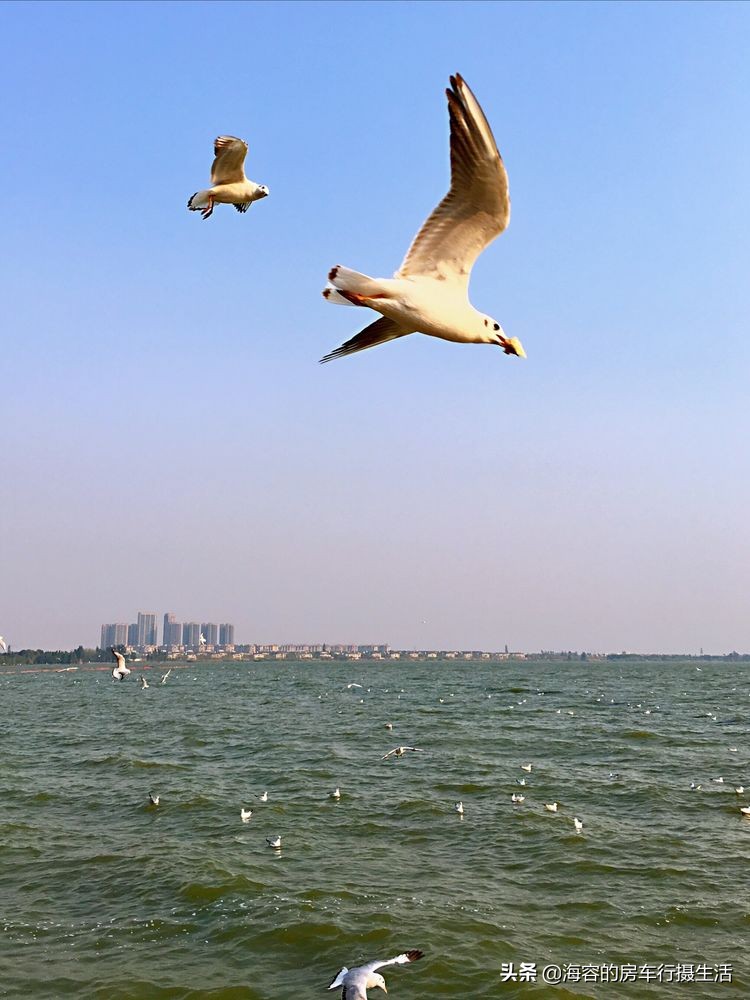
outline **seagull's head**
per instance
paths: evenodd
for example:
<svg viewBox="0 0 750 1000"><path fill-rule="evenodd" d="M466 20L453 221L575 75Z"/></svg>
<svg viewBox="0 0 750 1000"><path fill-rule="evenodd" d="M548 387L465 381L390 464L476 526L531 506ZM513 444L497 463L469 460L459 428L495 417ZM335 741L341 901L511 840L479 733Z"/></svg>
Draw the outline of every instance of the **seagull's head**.
<svg viewBox="0 0 750 1000"><path fill-rule="evenodd" d="M368 979L367 984L367 988L370 989L378 988L386 993L388 992L386 986L383 976L378 973L372 973Z"/></svg>
<svg viewBox="0 0 750 1000"><path fill-rule="evenodd" d="M268 196L270 192L268 187L265 185L261 185L258 189L257 194L258 198L263 198Z"/></svg>
<svg viewBox="0 0 750 1000"><path fill-rule="evenodd" d="M483 323L488 342L503 348L505 354L526 358L526 354L519 339L515 337L507 338L500 324L490 316L482 316Z"/></svg>

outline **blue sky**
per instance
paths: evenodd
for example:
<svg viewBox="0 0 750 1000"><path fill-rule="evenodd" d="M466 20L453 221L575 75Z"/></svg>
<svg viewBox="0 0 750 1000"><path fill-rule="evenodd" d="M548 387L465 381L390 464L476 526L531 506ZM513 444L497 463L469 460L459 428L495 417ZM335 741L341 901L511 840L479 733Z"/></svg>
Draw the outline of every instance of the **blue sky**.
<svg viewBox="0 0 750 1000"><path fill-rule="evenodd" d="M747 503L749 248L748 6L736 4L37 4L3 5L0 58L6 152L0 165L7 260L2 270L3 386L0 401L5 478L0 498L0 630L16 646L94 643L101 621L133 620L137 610L174 611L184 620L231 620L246 641L387 641L402 646L625 649L750 649ZM483 104L508 168L513 206L510 228L477 262L471 299L527 348L525 363L482 347L461 347L417 336L319 368L317 359L370 321L367 313L330 307L319 294L334 263L388 275L449 183L445 85L455 70L463 74ZM188 196L206 184L216 134L237 134L249 140L248 174L272 192L245 216L221 207L207 223L185 209Z"/></svg>

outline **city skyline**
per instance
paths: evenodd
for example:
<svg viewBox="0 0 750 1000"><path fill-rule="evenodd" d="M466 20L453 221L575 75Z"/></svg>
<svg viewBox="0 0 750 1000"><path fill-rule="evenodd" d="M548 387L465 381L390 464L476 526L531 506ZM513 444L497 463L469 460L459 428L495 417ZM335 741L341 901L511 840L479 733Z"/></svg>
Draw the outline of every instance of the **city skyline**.
<svg viewBox="0 0 750 1000"><path fill-rule="evenodd" d="M227 622L220 623L187 621L179 622L174 612L164 612L161 641L159 641L156 612L139 612L135 623L104 622L100 628L100 638L99 649L122 645L142 649L162 646L167 647L233 646L235 642L235 626Z"/></svg>

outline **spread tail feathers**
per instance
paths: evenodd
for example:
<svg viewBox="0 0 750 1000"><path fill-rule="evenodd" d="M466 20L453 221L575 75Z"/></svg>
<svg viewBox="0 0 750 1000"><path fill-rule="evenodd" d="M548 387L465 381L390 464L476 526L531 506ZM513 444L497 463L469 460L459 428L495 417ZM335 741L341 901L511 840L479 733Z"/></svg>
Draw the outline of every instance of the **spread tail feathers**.
<svg viewBox="0 0 750 1000"><path fill-rule="evenodd" d="M348 971L347 967L343 967L328 988L330 990L334 989L341 985L342 985L344 978Z"/></svg>
<svg viewBox="0 0 750 1000"><path fill-rule="evenodd" d="M356 304L338 292L335 287L329 284L322 292L323 297L330 303L334 304L349 305L354 305Z"/></svg>
<svg viewBox="0 0 750 1000"><path fill-rule="evenodd" d="M328 274L328 279L331 285L340 291L352 293L357 296L368 297L377 297L382 295L381 283L370 277L340 265L335 265Z"/></svg>
<svg viewBox="0 0 750 1000"><path fill-rule="evenodd" d="M193 194L188 201L187 206L190 211L200 211L208 205L208 198L209 192L205 190L204 191L200 191Z"/></svg>

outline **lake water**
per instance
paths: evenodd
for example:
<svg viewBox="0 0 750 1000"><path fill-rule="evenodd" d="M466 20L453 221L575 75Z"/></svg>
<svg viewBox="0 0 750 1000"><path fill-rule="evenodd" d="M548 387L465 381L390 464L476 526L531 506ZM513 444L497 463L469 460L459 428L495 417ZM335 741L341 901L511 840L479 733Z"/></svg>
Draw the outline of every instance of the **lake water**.
<svg viewBox="0 0 750 1000"><path fill-rule="evenodd" d="M188 665L159 685L160 669L146 671L151 687L141 691L135 674L118 685L103 671L0 673L0 996L35 998L286 1000L340 995L325 991L340 966L420 948L426 957L413 965L383 970L393 998L724 996L750 996L748 960L750 821L741 817L735 785L750 787L747 670L742 664L528 662L499 664L442 662ZM660 974L674 976L677 964L733 965L732 985L708 981L665 984L570 981L556 988L540 981L543 966L625 965L667 966ZM501 981L504 965L535 962L537 982ZM525 762L533 763L521 807L509 801ZM382 754L401 743L422 747L428 752L381 762ZM282 851L269 850L265 837L282 836ZM149 790L162 796L159 808L147 807ZM240 822L240 806L254 809L250 823ZM573 815L585 822L581 835L573 828ZM542 808L557 800L556 815Z"/></svg>

